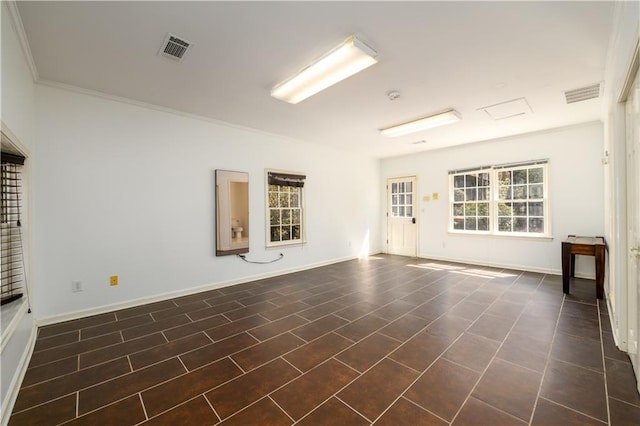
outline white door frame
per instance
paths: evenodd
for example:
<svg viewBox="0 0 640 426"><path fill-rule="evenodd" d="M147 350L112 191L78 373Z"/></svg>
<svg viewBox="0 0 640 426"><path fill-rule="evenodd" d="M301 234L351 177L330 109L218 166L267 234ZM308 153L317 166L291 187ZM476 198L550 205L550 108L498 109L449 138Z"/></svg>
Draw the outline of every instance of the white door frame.
<svg viewBox="0 0 640 426"><path fill-rule="evenodd" d="M633 343L639 341L640 323L640 314L637 310L640 306L640 285L636 276L632 279L630 274L635 273L631 250L637 243L632 239L631 230L631 221L635 219L629 214L632 210L631 205L634 201L634 185L638 185L635 178L640 174L637 158L635 164L630 164L633 160L628 158L629 154L628 149L629 127L628 129L626 104L634 84L638 84L637 77L640 67L640 39L637 39L635 48L625 80L622 85L618 99L619 112L622 110L624 139L621 144L624 148L625 170L625 190L621 191L620 197L625 201L620 203L626 217L625 225L620 227L624 234L621 239L625 241L621 247L621 252L616 260L624 268L620 270L622 277L617 298L624 298L624 303L617 303L619 323L617 331L619 338L620 349L628 352L634 366L634 372L638 381L638 390L640 393L640 353ZM634 149L636 153L640 152L640 148L637 144ZM636 170L629 170L628 166ZM638 204L636 199L636 209Z"/></svg>

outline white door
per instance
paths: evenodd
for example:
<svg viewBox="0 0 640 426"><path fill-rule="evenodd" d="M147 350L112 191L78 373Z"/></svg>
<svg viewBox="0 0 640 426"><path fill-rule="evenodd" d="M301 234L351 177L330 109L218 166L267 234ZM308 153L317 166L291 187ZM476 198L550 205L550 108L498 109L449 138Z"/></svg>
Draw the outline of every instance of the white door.
<svg viewBox="0 0 640 426"><path fill-rule="evenodd" d="M416 189L416 177L390 178L387 183L387 192L388 196L387 209L387 253L392 254L414 257L417 255L417 234Z"/></svg>
<svg viewBox="0 0 640 426"><path fill-rule="evenodd" d="M628 232L627 236L629 257L628 266L628 322L629 326L628 345L628 350L636 375L640 379L640 356L638 346L640 327L640 316L637 311L640 306L640 218L640 72L637 73L626 102L626 130L627 170L627 204Z"/></svg>

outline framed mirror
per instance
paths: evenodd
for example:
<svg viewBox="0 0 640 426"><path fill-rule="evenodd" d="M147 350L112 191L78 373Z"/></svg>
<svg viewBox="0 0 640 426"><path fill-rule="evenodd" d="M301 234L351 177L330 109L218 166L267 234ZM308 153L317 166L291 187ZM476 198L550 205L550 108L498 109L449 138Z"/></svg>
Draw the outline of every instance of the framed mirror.
<svg viewBox="0 0 640 426"><path fill-rule="evenodd" d="M234 255L249 252L249 174L244 172L221 170L215 170L216 224L216 256Z"/></svg>

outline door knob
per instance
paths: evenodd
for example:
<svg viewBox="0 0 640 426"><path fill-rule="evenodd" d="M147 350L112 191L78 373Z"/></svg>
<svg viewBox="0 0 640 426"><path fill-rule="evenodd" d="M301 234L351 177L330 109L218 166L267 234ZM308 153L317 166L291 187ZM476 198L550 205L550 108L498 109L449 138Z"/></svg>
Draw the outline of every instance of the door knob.
<svg viewBox="0 0 640 426"><path fill-rule="evenodd" d="M416 222L416 218L412 218L412 223L415 224Z"/></svg>

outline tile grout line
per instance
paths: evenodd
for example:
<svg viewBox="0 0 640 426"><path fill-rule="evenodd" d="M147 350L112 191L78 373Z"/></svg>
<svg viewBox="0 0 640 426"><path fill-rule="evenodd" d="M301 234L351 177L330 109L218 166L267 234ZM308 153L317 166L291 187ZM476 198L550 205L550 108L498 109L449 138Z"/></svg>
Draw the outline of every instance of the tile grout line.
<svg viewBox="0 0 640 426"><path fill-rule="evenodd" d="M242 377L241 376L249 372L247 371L246 371L233 359L231 355L227 355L226 358L227 358L235 365L239 368L242 373L240 376L236 376L238 377ZM254 368L258 368L263 365L264 365L268 364L266 363ZM251 371L253 370L248 370ZM223 357L222 359L224 359Z"/></svg>
<svg viewBox="0 0 640 426"><path fill-rule="evenodd" d="M212 410L214 414L217 418L219 422L223 420L222 419L220 415L217 412L209 400L204 393L200 395L204 398L204 399L208 405ZM175 407L171 408L174 409Z"/></svg>
<svg viewBox="0 0 640 426"><path fill-rule="evenodd" d="M299 372L301 376L298 377L300 377L306 374L306 373L301 370L293 364L287 360L281 355L279 358L283 360L285 362L291 366ZM259 368L258 366L257 368ZM309 371L311 371L310 369Z"/></svg>
<svg viewBox="0 0 640 426"><path fill-rule="evenodd" d="M531 414L529 420L529 425L531 425L533 421L537 408L538 402L541 397L542 390L549 365L552 359L551 354L557 333L560 320L564 307L566 299L566 295L563 293L561 305L560 310L557 315L556 322L549 349L547 353L547 357L538 389L538 390Z"/></svg>
<svg viewBox="0 0 640 426"><path fill-rule="evenodd" d="M473 326L479 319L483 315L499 300L499 295L493 302L488 305L465 329L451 344L444 349L436 359L419 374L417 378L408 385L405 389L374 421L380 419L401 397L410 400L405 394L433 365L441 359L447 359L442 357L452 346L460 340L467 330ZM485 368L480 374L474 386L469 393L452 419L450 423L453 423L456 417L469 398L491 363L499 351L509 334L524 311L523 309L509 331L505 336L496 351L496 352ZM478 288L447 310L447 311L430 323L431 324L447 314L456 306L464 301L471 295L480 289L481 287ZM517 278L500 293L500 297L505 292L514 285L518 278ZM430 325L426 325L419 333L427 329ZM416 403L414 404L426 410L425 408ZM465 368L471 371L477 372L466 367ZM521 273L518 277L522 275ZM391 353L386 356L391 355Z"/></svg>
<svg viewBox="0 0 640 426"><path fill-rule="evenodd" d="M335 396L331 397L336 399L342 403L358 415L365 419L366 420L371 424L375 422L369 419L369 418L346 402L341 398L337 395L333 395Z"/></svg>
<svg viewBox="0 0 640 426"><path fill-rule="evenodd" d="M145 419L148 420L149 418L144 401L142 397L141 392L138 392L138 396L142 407L143 408L143 412L145 416Z"/></svg>
<svg viewBox="0 0 640 426"><path fill-rule="evenodd" d="M117 376L96 384L94 384L88 387L82 388L85 389L91 387L97 386L103 384L107 382L115 379L124 375L119 375L121 376ZM181 376L181 375L180 375L157 384L149 388L143 390L151 389L150 388L158 386L169 381ZM204 367L213 363L212 362L199 367L195 369L194 370L194 371ZM362 339L360 340L363 340L368 337L374 334L377 330L368 335ZM235 335L224 337L226 338L221 340L221 341L233 336L243 333L241 332L242 333L236 333ZM430 285L438 281L443 278L445 277L443 276L437 280L433 281ZM164 335L163 331L160 332L167 341L167 342L164 343L168 343L168 341ZM348 349L354 345L352 345L347 348L346 348L342 351L340 351L340 353ZM382 361L383 360L379 360L374 366L376 365ZM113 360L106 361L105 362L113 361L115 359L119 359L117 358L111 359ZM444 291L435 296L433 297L436 297L443 293ZM113 345L105 346L104 348L111 346L114 346L115 344ZM269 318L264 318L271 322L274 322L270 320L267 319ZM164 360L157 363L159 363L167 360L171 358L169 358L166 360ZM328 332L330 333L325 333L325 335L331 333L332 331ZM78 354L78 361L80 357L80 354ZM36 407L36 406L32 407L27 408L30 409ZM123 342L118 342L120 343L116 343L116 344L125 343ZM141 351L136 351L138 352L134 352L134 353L143 352ZM183 374L183 375L189 373L189 371L186 371L188 372ZM100 349L95 349L97 350L104 349L102 348L98 348ZM220 359L216 360L215 362L220 361ZM101 364L97 364L95 365L105 364L103 363L99 363ZM228 381L224 383L226 383L232 380L234 379L232 379ZM122 339L122 334L120 330L121 337ZM267 364L269 362L262 364L263 365ZM404 315L408 315L410 313L407 313ZM111 403L107 405L109 405L113 404L113 402ZM96 409L97 410L92 410L92 412L98 410ZM362 316L366 316L368 314L366 314ZM143 368L146 368L150 366L147 366ZM244 370L240 368L242 372ZM416 308L419 306L422 306L420 305L419 304ZM369 370L370 368L365 371L365 372ZM258 316L262 316L260 315L258 314ZM252 329L256 328L258 327L255 327ZM427 301L423 302L426 303ZM440 318L439 316L437 319ZM243 331L246 332L247 330ZM295 350L294 348L292 351ZM26 408L25 410L22 411L26 411ZM298 314L296 313L295 313L293 314ZM282 333L280 334L285 334L283 333ZM131 340L136 340L134 339L133 339ZM350 339L349 339L347 340L352 340ZM157 345L155 346L160 346L158 345ZM92 366L90 367L95 367L93 366ZM373 366L371 367L372 369L373 367ZM125 374L130 374L128 373L127 373ZM222 385L221 383L220 387ZM41 404L40 404L38 405L43 405ZM86 413L84 414L89 414L87 413ZM206 335L206 330L205 333ZM418 333L420 332L419 330ZM231 360L230 356L229 357ZM221 358L222 359L225 357ZM119 401L122 399L118 400ZM429 300L431 300L430 298ZM142 337L144 337L143 335ZM314 340L316 340L315 338ZM146 348L145 350L147 350ZM89 352L91 352L90 350ZM239 350L238 352L240 352ZM88 368L90 368L89 366ZM362 374L364 374L363 372ZM425 327L426 329L426 326ZM210 336L209 337L210 339ZM127 356L128 358L128 355ZM234 362L235 364L235 361Z"/></svg>
<svg viewBox="0 0 640 426"><path fill-rule="evenodd" d="M610 425L610 422L605 423L605 422L592 416L565 405L549 399L545 397L541 396L539 398L547 402L564 408L575 413L579 414L579 415L587 417L596 421L603 424Z"/></svg>
<svg viewBox="0 0 640 426"><path fill-rule="evenodd" d="M460 406L455 414L452 418L451 423L453 423L459 415L465 405L472 396L475 390L484 377L489 368L494 361L510 335L518 322L523 315L527 307L533 302L529 299L520 313L514 320L512 325L500 343L496 351L487 365L483 370L474 385L469 392L464 401ZM512 288L518 280L523 276L524 272L521 272L518 276L501 294L502 295ZM536 289L532 294L535 294L544 280L545 275L542 275ZM504 410L499 409L499 408L480 400L481 401L492 408L506 413ZM481 316L499 300L499 296L486 309ZM519 418L509 413L507 414L515 418ZM477 318L470 327L478 320Z"/></svg>
<svg viewBox="0 0 640 426"><path fill-rule="evenodd" d="M398 400L402 399L422 410L425 411L441 420L448 424L450 424L451 423L440 416L425 408L403 395L401 395L401 396ZM384 414L384 413L379 417L381 418Z"/></svg>
<svg viewBox="0 0 640 426"><path fill-rule="evenodd" d="M635 407L640 409L640 405L635 404L621 399L616 397L610 396L609 395L609 399L615 400L615 401L623 403L630 406Z"/></svg>
<svg viewBox="0 0 640 426"><path fill-rule="evenodd" d="M405 366L401 363L389 358L389 356L406 344L410 340L428 328L432 324L439 319L444 316L452 309L457 305L466 299L470 295L468 295L452 306L445 312L431 321L425 326L420 329L411 336L403 343L385 356L366 370L353 380L344 386L332 395L337 398L337 394L352 383L356 381L370 370L383 361L383 360L388 359L393 362L404 367L410 368ZM381 417L399 398L403 396L406 391L433 365L451 346L457 342L464 333L464 331L443 351L441 355L428 366L411 384L406 387L405 391L402 392L378 417L375 421ZM410 311L404 314L400 317L398 319L408 315L416 309L434 299L439 296L445 292L444 290L431 298L425 301ZM443 279L447 275L444 275L439 278L425 287L427 287ZM498 299L496 298L491 304L486 307L483 313L491 307ZM342 351L338 353L333 356L334 357L354 346L354 344L348 348L346 348ZM360 340L362 340L374 334L377 330L364 338ZM332 397L330 397L324 401L319 405L322 405L327 401ZM477 319L469 325L470 328ZM515 282L515 281L507 287L511 287ZM499 294L502 294L507 290L505 289ZM463 282L466 278L460 281ZM409 369L416 371L412 368ZM479 318L482 314L477 317ZM357 410L355 411L360 414ZM416 293L413 292L409 294Z"/></svg>
<svg viewBox="0 0 640 426"><path fill-rule="evenodd" d="M350 368L359 373L359 375L339 389L333 394L323 401L317 406L319 406L327 402L333 397L335 397L339 399L337 395L343 390L347 387L353 383L369 371L386 359L399 365L405 366L404 365L388 357L390 355L403 346L410 340L417 335L429 327L429 325L436 321L446 314L449 311L447 311L430 322L428 324L417 331L412 335L402 344L389 353L381 359L365 370L364 372L360 373L352 367L339 360L336 356L345 351L356 345L358 343L354 341L354 344L333 355L330 359L335 359L339 361L343 364L348 366ZM414 308L414 310L426 303L427 303L436 297L444 293L444 289L443 291L439 293L435 296L419 305ZM376 333L380 329L376 329L376 330L359 341L361 341L367 338ZM463 333L444 350L443 353L451 346L461 337ZM430 284L426 287L444 278L444 275ZM406 391L406 388L405 391L401 393L399 397L394 400L394 404ZM393 404L393 403L388 407L387 407L381 415L383 415ZM413 310L406 313L397 319L405 316L410 314ZM368 420L368 419L356 410L355 412L363 417ZM457 303L450 308L451 309L457 305L457 304L462 302L463 299ZM325 361L318 365L314 369L328 361L329 360L325 360ZM299 420L299 421L310 414L309 412ZM437 361L440 357L438 357L434 362L430 364L430 366ZM415 383L415 381L407 387L407 389ZM489 305L485 310L489 308L492 305ZM412 367L411 370L416 371ZM354 408L349 406L352 410ZM427 367L426 371L430 367ZM340 401L345 402L340 399Z"/></svg>
<svg viewBox="0 0 640 426"><path fill-rule="evenodd" d="M295 422L295 420L276 402L271 396L271 394L266 395L268 396L259 399L258 401L262 400L262 399L266 398L268 399L278 407L294 424Z"/></svg>
<svg viewBox="0 0 640 426"><path fill-rule="evenodd" d="M412 371L418 372L421 376L430 368L433 363L424 371L421 373L399 362L389 358L395 351L406 344L410 340L420 333L427 329L435 322L450 313L453 308L460 303L468 298L472 294L480 289L492 279L488 278L486 282L485 282L468 294L461 300L450 308L448 308L446 312L429 322L423 327L404 341L398 339L387 335L380 330L390 324L391 324L400 319L412 314L415 310L432 300L447 292L447 290L444 290L427 300L426 300L419 304L414 306L411 310L391 320L383 318L387 323L385 326L378 328L361 339L354 341L341 335L340 336L352 342L348 347L328 358L305 373L300 370L281 356L278 356L301 374L290 381L265 395L280 409L291 419L291 416L274 400L272 396L275 392L294 381L302 377L306 374L333 359L343 365L356 372L357 374L356 378L344 386L331 396L320 404L313 407L313 409L305 414L302 418L306 418L309 414L317 409L321 405L325 403L335 396L337 400L344 404L361 417L366 418L360 413L348 404L343 401L337 396L342 390L356 381L366 373L380 363L387 359ZM393 350L372 366L367 369L362 373L359 372L352 367L339 360L335 356L354 347L362 341L372 336L377 333L400 343L399 347ZM371 317L382 318L375 314L375 313L394 303L418 292L423 291L436 283L440 282L450 274L447 274L437 277L437 279L424 285L417 289L409 293L402 295L402 289L404 288L404 284L397 284L399 278L391 276L392 269L403 265L398 265L392 264L393 268L381 267L375 269L374 272L388 277L387 279L383 279L379 282L376 282L374 278L367 287L374 290L378 288L385 290L371 295L371 300L383 298L387 297L386 293L397 294L394 299L385 304L379 306L374 310L363 315L353 320L346 319L347 323L345 326L353 323L359 319L368 315L373 316ZM223 338L219 342L238 335L245 333L258 342L248 347L235 352L234 354L258 345L264 341L255 338L255 337L250 334L250 331L262 326L266 326L284 318L291 316L297 316L306 320L308 324L303 324L295 328L299 328L312 323L322 318L335 314L335 316L340 318L336 313L336 311L329 313L319 318L312 320L302 317L300 314L320 306L327 303L334 303L341 304L333 301L341 298L355 293L356 292L351 292L326 301L317 305L312 305L302 310L294 312L284 317L278 318L274 320L270 320L259 313L257 316L264 318L268 321L268 323L257 326ZM556 322L550 348L547 352L547 359L545 365L545 367L538 390L538 394L535 400L530 422L531 420L532 422L539 398L546 399L540 396L543 382L548 366L551 360L551 350L553 347L553 343L555 340L561 313L563 310L565 298L563 297L562 303L560 309L560 313L557 314ZM506 291L515 287L517 281L524 276L521 271L518 278L505 287L502 291L484 311L472 322L470 326L466 328L464 332L459 335L454 342L450 345L438 356L434 362L444 358L444 354L449 350L451 346L457 342L478 319L482 315L486 314L488 309L495 304ZM342 282L340 277L336 275L336 279L332 278L329 282L325 283L324 282L316 285L310 288L322 287L326 285L327 287L326 291L310 295L307 298L318 296L333 291L339 292L343 289L347 287L347 285L338 285ZM489 366L494 359L497 359L497 353L498 353L508 337L512 334L514 327L518 320L523 314L527 306L531 306L534 301L530 300L524 305L525 307L520 313L509 330L507 334L503 339L491 360ZM370 270L358 266L358 268L354 267L346 270L349 273L349 277L354 277L354 279L363 279L370 275L365 274L364 271L368 271ZM398 400L402 399L424 410L424 408L409 399L404 395L408 388L400 394L400 397L396 398L394 402L386 408L384 412L378 418L378 419L394 405ZM605 360L602 333L603 333L601 312L598 310L598 316L600 332L600 341L601 351L603 358L603 365L605 369L604 360ZM406 283L413 283L428 276L433 272L429 272L413 278L412 274L408 273L402 276L407 280ZM230 380L211 389L211 390L223 385L244 375L248 374L231 358L231 354L226 356L240 369L241 373L239 376L235 377ZM149 350L158 346L158 345L139 351L133 352L130 354L125 354L131 370L133 371L130 355ZM609 402L610 396L609 398L606 381L606 369L605 371L605 395L608 413L608 418L610 422ZM102 348L93 349L96 351L125 342L124 339L123 331L135 327L130 327L125 329L119 330L120 336L122 341L113 345L109 345ZM303 347L309 343L321 338L322 337L332 333L339 334L335 333L336 329L334 329L319 336L308 342L306 342L300 347ZM80 355L88 352L83 352L83 353L72 355L76 357L76 372L82 371L80 368ZM79 409L79 396L80 390L76 390L76 417L78 417ZM264 397L264 396L238 411L227 418L234 416L248 407L253 406L257 401L261 401ZM274 338L288 333L292 333L292 329L291 329L270 337L263 342L266 342ZM331 275L342 273L346 269L344 268L339 269L334 267L331 271ZM198 370L221 360L225 358L223 357L194 369L194 371ZM471 392L477 387L479 382L484 376L488 368L488 365L481 374L479 380L475 385ZM539 372L519 365L503 359L507 363L513 365L532 371L534 371L539 374ZM213 407L205 395L205 399L214 412L218 419L222 420ZM211 344L217 343L206 331L201 332L213 343ZM260 284L260 287L256 287L255 292L261 291L260 288L265 289L268 283ZM182 354L176 356L181 364L186 370L188 375L189 372L180 357ZM145 367L146 368L169 360L172 358L167 358ZM122 376L122 375L107 380L98 384L91 385L90 387L96 386L115 379ZM454 286L464 282L470 278L466 276L466 278L450 285ZM170 411L187 402L185 402L173 406L163 412ZM77 329L78 337L81 339L84 328ZM483 401L483 404L485 404L507 414L512 417L513 416ZM209 345L209 344L196 348L184 353L186 353L198 350ZM541 282L544 282L544 277L536 288L531 294L540 289ZM353 306L359 302L348 305L342 305L345 306L337 311ZM294 283L284 287L279 287L278 290L271 290L276 292L281 288L286 288L293 287ZM194 322L188 312L183 314L192 322ZM166 344L169 342L163 330L161 333L164 338ZM330 288L331 283L334 283L339 286L334 289ZM468 369L469 368L452 361L448 361L454 364ZM46 339L56 337L65 333L59 333L59 334L47 337ZM259 365L259 367L263 366L276 359L276 358ZM273 310L286 306L286 304L281 306L274 304L275 308ZM583 415L585 414L568 407L564 407ZM144 407L144 403L142 400L143 408L145 411L145 416L148 418L146 411L146 407ZM177 307L184 305L177 305L173 299L171 302ZM259 296L266 292L260 292L262 293L254 294L253 296ZM176 378L175 377L152 387L151 388ZM116 322L119 321L117 313L114 314L116 318ZM505 302L512 302L514 300L504 299ZM230 293L229 295L223 294L219 297L232 295L234 293ZM562 405L552 401L548 401L554 404L562 406ZM281 294L282 298L287 296L290 294ZM223 312L221 316L229 319ZM155 322L155 317L153 317L152 313L149 314ZM298 349L299 348L295 348L290 351L287 354ZM31 385L33 386L47 381L44 381ZM204 300L205 305L212 306ZM425 321L428 321L428 319L417 317ZM45 403L59 399L57 398L45 402ZM98 324L92 327L97 327L104 324ZM194 334L182 337L188 337L199 333L194 333ZM112 361L118 358L115 358L104 362ZM140 399L142 391L138 392ZM463 404L464 405L469 398L469 395ZM248 289L249 292L253 291L254 289ZM304 299L298 299L295 301L301 301ZM97 366L105 363L100 363L95 365ZM460 411L459 409L456 415L457 417ZM463 288L468 290L469 286ZM577 303L587 304L579 301ZM144 336L154 335L153 333ZM112 405L114 403L105 405L106 406ZM523 290L528 288L523 286ZM60 359L55 361L60 361L65 358ZM197 396L187 401L197 398ZM53 378L48 380L53 380L57 378ZM382 284L388 284L386 285L379 286ZM51 348L59 347L58 345ZM375 276L372 272L371 276ZM64 377L64 375L56 377ZM466 294L466 291L461 292ZM229 321L232 323L236 321ZM451 287L450 290L455 288ZM396 291L401 294L395 293ZM92 353L93 351L87 351ZM253 297L251 296L245 296L248 297ZM48 365L49 363L43 365ZM576 364L568 363L574 365ZM29 407L30 409L34 407ZM181 375L176 377L183 376ZM64 396L60 398L66 397ZM592 418L594 417L588 416ZM455 420L455 418L451 421ZM632 405L632 404L626 403Z"/></svg>

